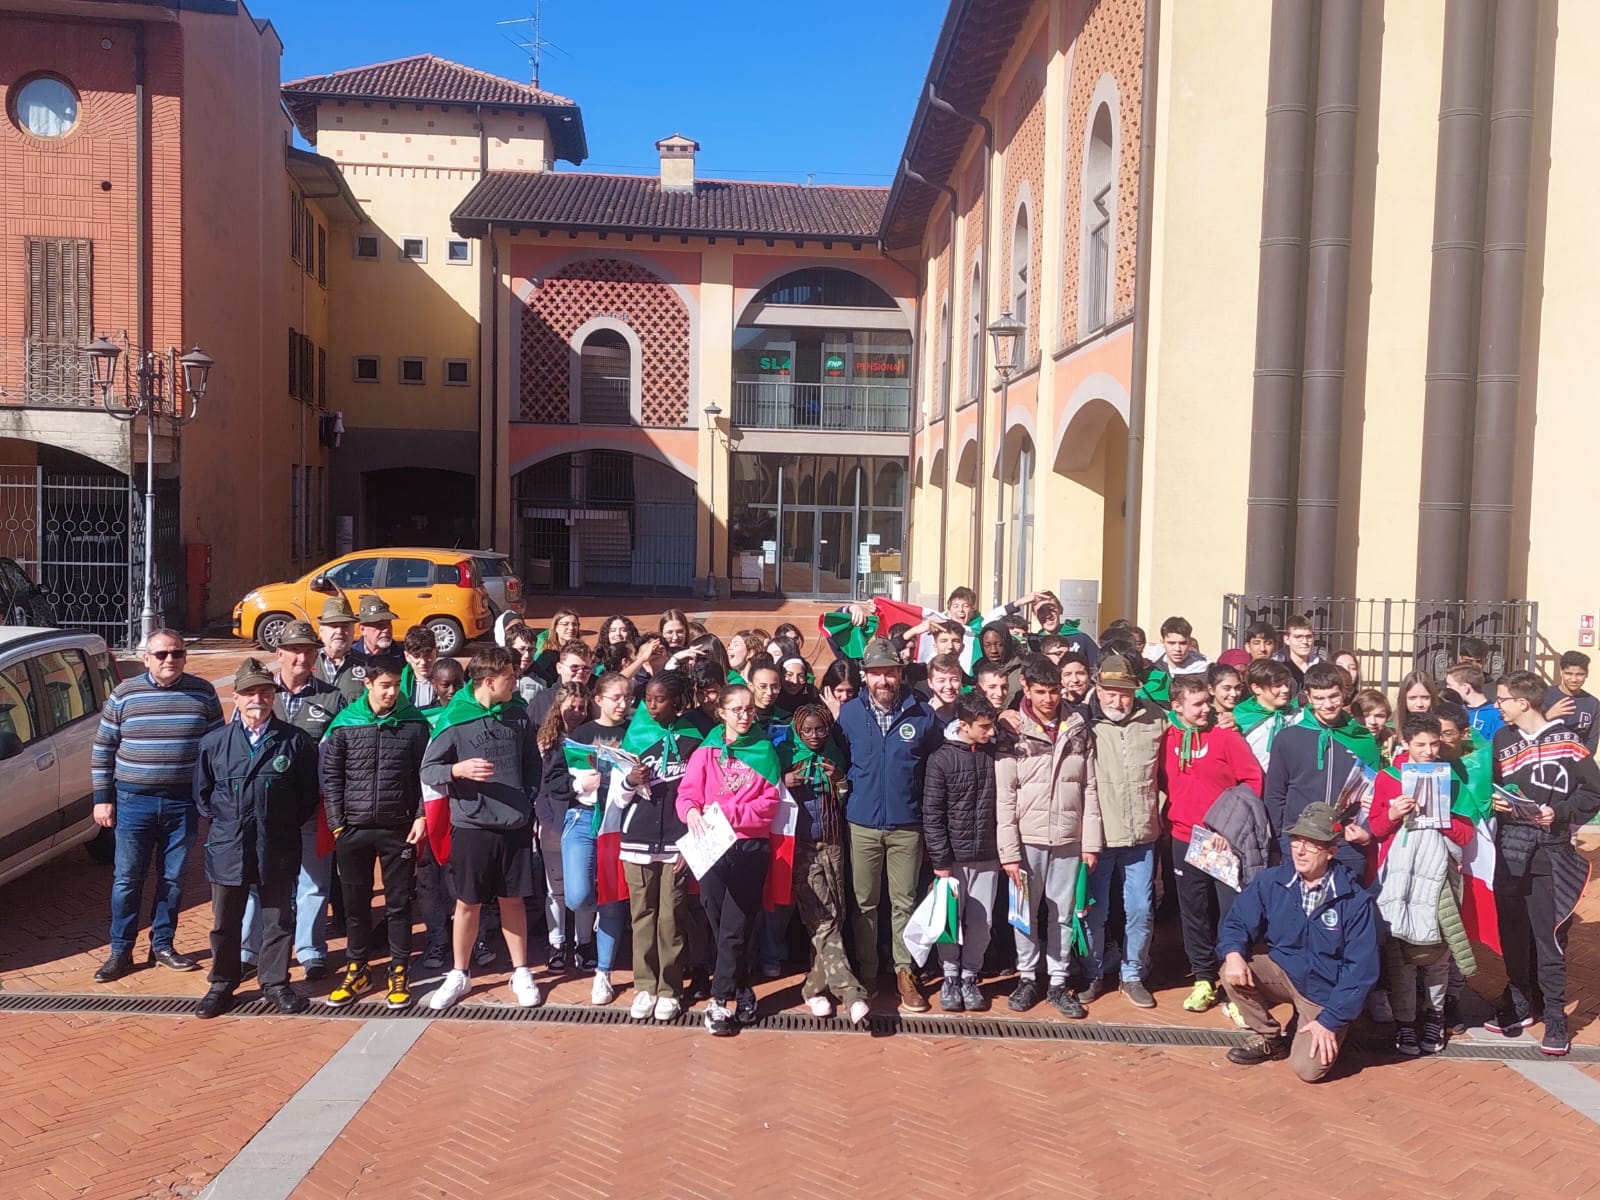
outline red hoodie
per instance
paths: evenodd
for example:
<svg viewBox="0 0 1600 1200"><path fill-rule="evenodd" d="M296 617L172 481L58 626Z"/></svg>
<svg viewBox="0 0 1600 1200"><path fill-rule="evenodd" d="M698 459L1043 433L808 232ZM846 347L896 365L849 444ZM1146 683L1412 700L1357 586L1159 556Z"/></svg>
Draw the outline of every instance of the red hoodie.
<svg viewBox="0 0 1600 1200"><path fill-rule="evenodd" d="M1174 840L1189 842L1193 824L1200 823L1221 792L1237 785L1246 785L1259 796L1263 790L1264 780L1260 765L1245 738L1234 729L1214 728L1193 731L1192 757L1187 765L1180 764L1180 752L1184 731L1170 724L1164 734L1161 762L1160 784L1168 796L1168 815Z"/></svg>

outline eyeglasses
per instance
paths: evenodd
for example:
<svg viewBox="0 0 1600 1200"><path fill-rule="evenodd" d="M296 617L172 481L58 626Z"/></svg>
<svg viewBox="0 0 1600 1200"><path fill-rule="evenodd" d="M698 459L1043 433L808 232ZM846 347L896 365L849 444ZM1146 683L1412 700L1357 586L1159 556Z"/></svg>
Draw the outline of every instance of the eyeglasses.
<svg viewBox="0 0 1600 1200"><path fill-rule="evenodd" d="M754 711L753 707L744 706L742 707L732 707L721 710L728 714L736 716L741 715L752 715Z"/></svg>
<svg viewBox="0 0 1600 1200"><path fill-rule="evenodd" d="M187 655L187 651L182 649L174 650L151 650L146 652L149 656L154 658L159 661L165 661L170 658L175 659L184 659Z"/></svg>

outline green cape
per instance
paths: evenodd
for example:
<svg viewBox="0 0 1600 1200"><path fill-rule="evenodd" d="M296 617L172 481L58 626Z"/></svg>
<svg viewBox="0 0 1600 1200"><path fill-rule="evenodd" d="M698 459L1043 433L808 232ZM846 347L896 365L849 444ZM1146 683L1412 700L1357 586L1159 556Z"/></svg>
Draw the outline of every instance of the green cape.
<svg viewBox="0 0 1600 1200"><path fill-rule="evenodd" d="M1301 725L1318 731L1317 766L1319 770L1326 766L1327 751L1332 742L1337 742L1369 769L1375 772L1382 766L1381 750L1371 730L1347 713L1341 713L1341 723L1331 727L1322 724L1308 711Z"/></svg>
<svg viewBox="0 0 1600 1200"><path fill-rule="evenodd" d="M458 689L449 704L445 705L433 722L433 735L436 737L447 729L489 717L499 721L507 711L519 708L526 710L526 701L519 695L515 695L506 703L485 707L477 702L471 685L467 684Z"/></svg>
<svg viewBox="0 0 1600 1200"><path fill-rule="evenodd" d="M725 726L719 724L706 734L701 745L726 753L731 753L733 757L746 764L776 787L781 781L782 771L777 752L770 740L753 725L750 731L730 743L725 741Z"/></svg>
<svg viewBox="0 0 1600 1200"><path fill-rule="evenodd" d="M371 709L368 696L365 691L355 700L338 711L323 733L324 740L335 730L344 727L368 727L397 728L400 724L413 722L428 725L429 721L425 714L407 699L403 693L398 696L394 708L380 716Z"/></svg>

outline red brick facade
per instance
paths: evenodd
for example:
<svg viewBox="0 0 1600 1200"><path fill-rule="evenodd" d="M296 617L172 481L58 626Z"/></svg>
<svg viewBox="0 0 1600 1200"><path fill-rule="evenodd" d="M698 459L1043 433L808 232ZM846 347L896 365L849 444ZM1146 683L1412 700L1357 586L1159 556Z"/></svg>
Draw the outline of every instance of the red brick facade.
<svg viewBox="0 0 1600 1200"><path fill-rule="evenodd" d="M1020 201L1025 199L1029 225L1027 346L1018 348L1017 361L1023 367L1039 362L1041 350L1040 292L1042 267L1045 136L1045 62L1042 45L1030 53L1002 108L1004 200L998 216L1001 252L1005 266L997 301L1000 309L1014 309L1017 278L1014 248Z"/></svg>

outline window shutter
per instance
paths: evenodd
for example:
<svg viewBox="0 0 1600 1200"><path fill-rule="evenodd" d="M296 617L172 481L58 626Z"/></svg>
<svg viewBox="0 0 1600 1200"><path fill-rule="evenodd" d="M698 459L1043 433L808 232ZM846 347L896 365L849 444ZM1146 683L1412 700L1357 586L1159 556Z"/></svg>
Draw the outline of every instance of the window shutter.
<svg viewBox="0 0 1600 1200"><path fill-rule="evenodd" d="M89 239L26 237L25 246L28 279L23 331L27 347L25 394L29 403L71 403L88 399L88 376L82 369L82 349L92 338L92 245Z"/></svg>
<svg viewBox="0 0 1600 1200"><path fill-rule="evenodd" d="M288 332L287 384L289 395L298 398L299 373L297 360L299 344L297 332L291 327Z"/></svg>

